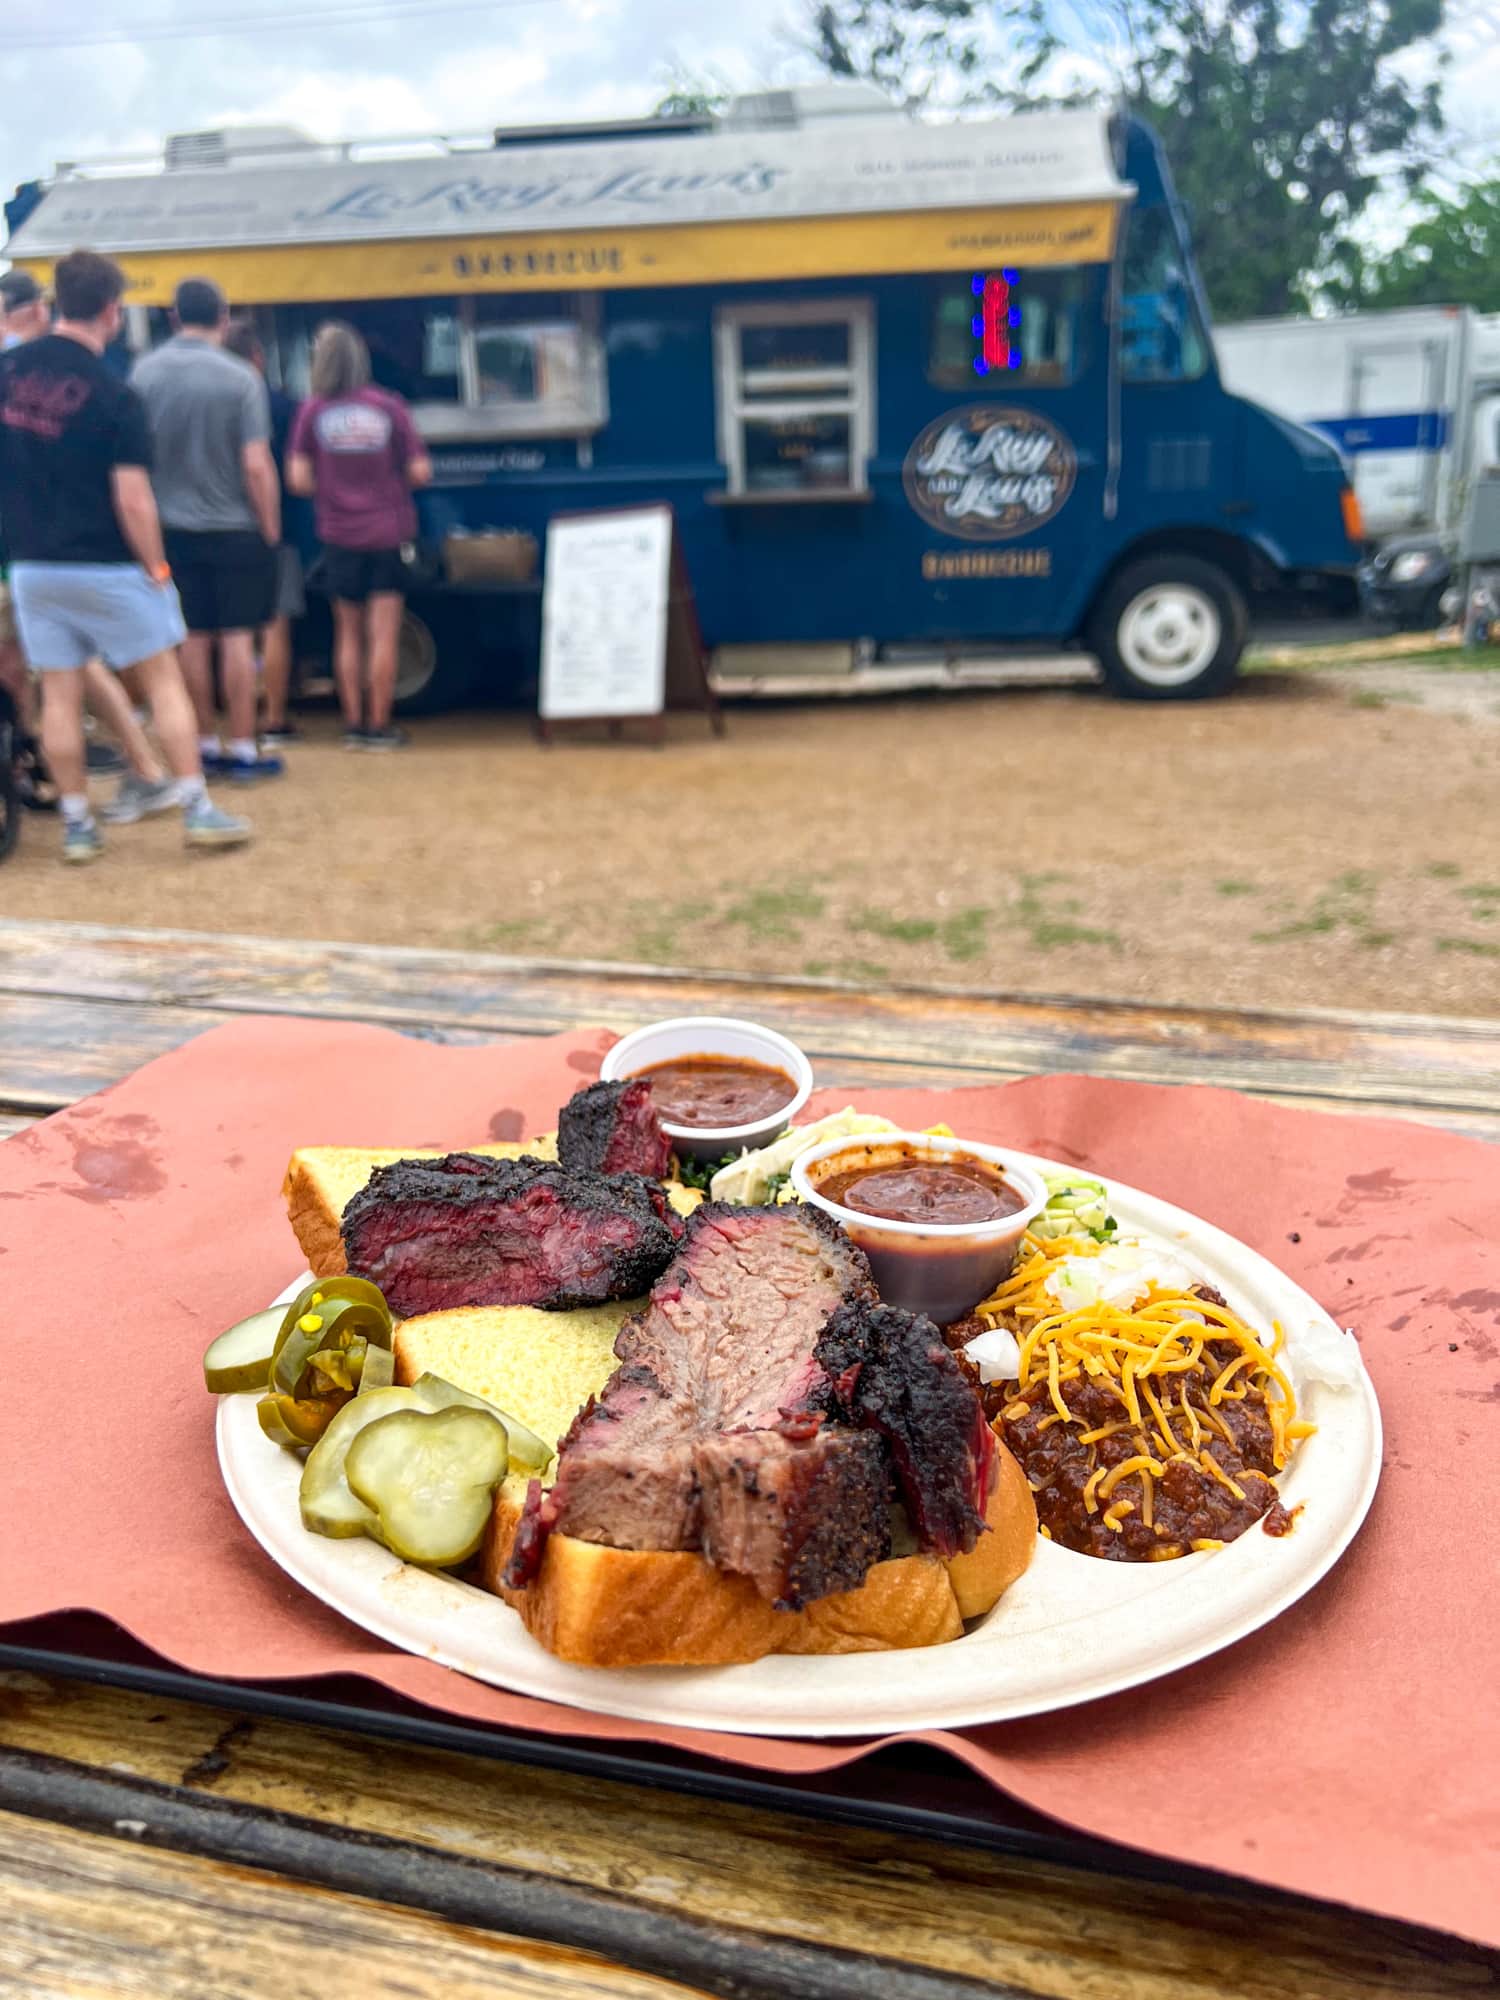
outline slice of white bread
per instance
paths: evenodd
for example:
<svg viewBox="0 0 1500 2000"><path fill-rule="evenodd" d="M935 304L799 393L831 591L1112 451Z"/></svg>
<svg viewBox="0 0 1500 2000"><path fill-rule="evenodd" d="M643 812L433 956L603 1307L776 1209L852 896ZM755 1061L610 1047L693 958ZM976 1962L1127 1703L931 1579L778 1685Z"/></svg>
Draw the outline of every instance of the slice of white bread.
<svg viewBox="0 0 1500 2000"><path fill-rule="evenodd" d="M990 1527L970 1554L947 1561L921 1554L874 1565L860 1589L819 1600L799 1613L774 1611L746 1578L717 1569L697 1553L621 1550L556 1533L549 1538L539 1577L525 1592L507 1591L500 1582L531 1475L515 1472L501 1486L481 1559L483 1582L515 1608L537 1640L566 1661L593 1666L714 1665L752 1660L770 1652L829 1653L928 1646L959 1637L965 1620L986 1613L1029 1564L1036 1540L1035 1504L1019 1467L1002 1445L986 1515ZM408 1384L428 1370L496 1404L555 1445L584 1401L601 1390L615 1366L613 1336L635 1305L619 1304L557 1314L529 1308L474 1308L426 1315L403 1322L395 1334L396 1380Z"/></svg>
<svg viewBox="0 0 1500 2000"><path fill-rule="evenodd" d="M282 1191L292 1227L314 1277L330 1277L347 1269L340 1228L343 1210L376 1169L403 1159L444 1158L440 1149L360 1149L329 1147L303 1147L294 1152L287 1168ZM557 1140L555 1131L526 1142L484 1143L463 1150L498 1158L530 1157L555 1160ZM703 1200L702 1192L676 1182L665 1183L669 1201L680 1214L687 1215Z"/></svg>

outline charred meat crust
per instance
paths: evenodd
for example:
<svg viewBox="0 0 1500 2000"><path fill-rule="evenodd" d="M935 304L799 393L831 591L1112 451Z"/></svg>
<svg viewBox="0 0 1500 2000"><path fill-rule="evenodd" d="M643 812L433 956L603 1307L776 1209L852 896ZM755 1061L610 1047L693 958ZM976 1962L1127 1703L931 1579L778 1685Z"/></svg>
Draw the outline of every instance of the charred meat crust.
<svg viewBox="0 0 1500 2000"><path fill-rule="evenodd" d="M897 1488L922 1546L946 1557L971 1550L984 1526L984 1511L993 1473L995 1445L979 1396L935 1324L925 1316L861 1302L840 1306L833 1314L816 1346L816 1357L827 1378L828 1407L846 1423L878 1433L889 1447Z"/></svg>
<svg viewBox="0 0 1500 2000"><path fill-rule="evenodd" d="M559 1113L558 1148L560 1162L571 1170L614 1174L632 1172L660 1180L669 1174L673 1157L672 1146L657 1116L649 1082L641 1077L619 1081L599 1081L579 1089Z"/></svg>
<svg viewBox="0 0 1500 2000"><path fill-rule="evenodd" d="M645 1293L675 1253L677 1233L661 1188L634 1175L605 1176L575 1172L534 1158L496 1159L461 1153L438 1160L402 1160L377 1169L344 1210L341 1226L348 1270L378 1284L399 1317L464 1306L526 1304L556 1311Z"/></svg>

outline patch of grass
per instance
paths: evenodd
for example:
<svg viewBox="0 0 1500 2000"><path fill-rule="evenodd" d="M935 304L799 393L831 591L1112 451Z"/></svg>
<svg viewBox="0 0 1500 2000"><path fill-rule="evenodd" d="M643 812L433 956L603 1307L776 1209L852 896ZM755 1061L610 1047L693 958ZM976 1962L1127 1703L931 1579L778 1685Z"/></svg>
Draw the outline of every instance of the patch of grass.
<svg viewBox="0 0 1500 2000"><path fill-rule="evenodd" d="M929 941L938 935L939 926L935 920L920 918L902 918L882 910L866 909L859 912L849 920L849 927L852 931L904 943L917 943Z"/></svg>
<svg viewBox="0 0 1500 2000"><path fill-rule="evenodd" d="M1359 937L1359 942L1362 947L1369 949L1384 949L1396 941L1396 934L1391 931L1365 930Z"/></svg>
<svg viewBox="0 0 1500 2000"><path fill-rule="evenodd" d="M772 940L796 939L799 935L798 923L822 917L826 906L824 897L804 887L793 885L784 889L756 889L725 910L725 921L742 926L753 938Z"/></svg>
<svg viewBox="0 0 1500 2000"><path fill-rule="evenodd" d="M1500 941L1447 937L1439 937L1434 942L1436 951L1500 959Z"/></svg>
<svg viewBox="0 0 1500 2000"><path fill-rule="evenodd" d="M479 928L473 934L473 943L478 948L512 948L535 939L538 926L534 920L528 919L502 921Z"/></svg>
<svg viewBox="0 0 1500 2000"><path fill-rule="evenodd" d="M1485 903L1500 902L1500 884L1471 884L1461 888L1459 892L1466 899L1476 903Z"/></svg>
<svg viewBox="0 0 1500 2000"><path fill-rule="evenodd" d="M1350 697L1349 704L1351 708L1366 710L1382 710L1390 705L1388 696L1376 690L1362 689L1353 693Z"/></svg>
<svg viewBox="0 0 1500 2000"><path fill-rule="evenodd" d="M1030 932L1030 940L1034 946L1044 950L1074 944L1105 945L1119 949L1120 939L1116 932L1092 928L1071 922L1043 919L1032 925Z"/></svg>
<svg viewBox="0 0 1500 2000"><path fill-rule="evenodd" d="M1345 931L1362 940L1385 935L1372 930L1372 920L1367 904L1378 885L1377 877L1368 871L1352 870L1339 875L1318 893L1305 913L1271 929L1252 933L1252 941L1263 943L1290 941Z"/></svg>
<svg viewBox="0 0 1500 2000"><path fill-rule="evenodd" d="M701 921L714 914L714 905L701 901L691 901L659 907L643 901L634 905L632 911L638 924L632 936L632 954L647 963L668 964L679 962L681 958L678 933L682 925Z"/></svg>
<svg viewBox="0 0 1500 2000"><path fill-rule="evenodd" d="M1241 879L1229 878L1215 882L1215 892L1220 896L1226 898L1236 898L1257 893L1257 885Z"/></svg>
<svg viewBox="0 0 1500 2000"><path fill-rule="evenodd" d="M942 945L948 957L956 961L969 961L982 956L987 946L987 927L991 912L987 907L971 906L954 913L942 922L940 933Z"/></svg>
<svg viewBox="0 0 1500 2000"><path fill-rule="evenodd" d="M1428 863L1424 870L1425 875L1432 879L1444 880L1459 878L1462 872L1459 864L1444 861Z"/></svg>

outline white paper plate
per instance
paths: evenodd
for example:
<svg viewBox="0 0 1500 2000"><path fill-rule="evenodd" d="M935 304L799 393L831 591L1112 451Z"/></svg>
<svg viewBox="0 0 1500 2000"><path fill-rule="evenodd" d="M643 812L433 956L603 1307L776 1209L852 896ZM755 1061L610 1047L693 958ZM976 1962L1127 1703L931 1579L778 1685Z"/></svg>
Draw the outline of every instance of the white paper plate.
<svg viewBox="0 0 1500 2000"><path fill-rule="evenodd" d="M235 1507L264 1550L298 1583L356 1624L398 1647L516 1692L624 1717L721 1731L837 1737L988 1723L1052 1711L1127 1689L1182 1668L1258 1630L1312 1588L1336 1563L1366 1516L1380 1472L1381 1426L1377 1401L1352 1340L1289 1278L1234 1238L1153 1197L1110 1183L1110 1204L1124 1234L1153 1237L1197 1270L1254 1324L1282 1324L1301 1412L1318 1425L1277 1483L1287 1507L1301 1507L1292 1533L1275 1539L1255 1527L1224 1549L1157 1564L1112 1564L1040 1540L1033 1564L987 1617L953 1643L928 1649L828 1657L773 1656L750 1664L708 1669L583 1669L560 1662L529 1637L518 1615L497 1598L445 1576L405 1565L373 1542L321 1538L303 1530L298 1509L299 1460L263 1437L251 1394L220 1398L217 1436L222 1473ZM1349 1374L1348 1386L1334 1386L1317 1372L1319 1347ZM1061 1171L1056 1163L1015 1155L1042 1171Z"/></svg>

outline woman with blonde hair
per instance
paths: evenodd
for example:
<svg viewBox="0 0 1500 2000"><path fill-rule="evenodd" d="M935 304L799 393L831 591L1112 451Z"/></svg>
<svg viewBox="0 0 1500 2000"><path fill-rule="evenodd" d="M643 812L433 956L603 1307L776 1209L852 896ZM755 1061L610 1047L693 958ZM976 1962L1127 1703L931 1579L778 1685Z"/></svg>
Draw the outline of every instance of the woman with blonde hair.
<svg viewBox="0 0 1500 2000"><path fill-rule="evenodd" d="M309 398L299 409L288 444L287 485L291 492L313 497L316 531L325 549L325 570L335 616L335 673L345 725L346 747L379 750L398 748L406 739L390 723L406 577L401 549L415 539L417 526L412 490L431 481L431 462L403 399L370 383L369 351L359 333L345 322L329 321L317 331L312 354Z"/></svg>

